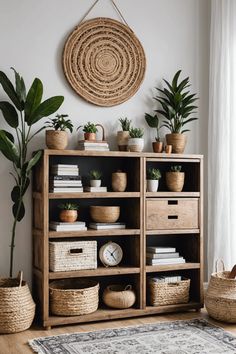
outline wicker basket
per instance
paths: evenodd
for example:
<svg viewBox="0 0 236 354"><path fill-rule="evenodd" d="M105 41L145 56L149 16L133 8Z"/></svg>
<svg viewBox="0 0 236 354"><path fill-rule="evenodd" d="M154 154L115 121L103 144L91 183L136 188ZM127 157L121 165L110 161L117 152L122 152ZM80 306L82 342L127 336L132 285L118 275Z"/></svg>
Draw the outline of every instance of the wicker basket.
<svg viewBox="0 0 236 354"><path fill-rule="evenodd" d="M62 241L57 241L55 242L49 242L49 264L50 270L54 272L61 271L66 271L86 269L97 269L97 241Z"/></svg>
<svg viewBox="0 0 236 354"><path fill-rule="evenodd" d="M223 271L219 272L218 269L219 260L216 263L216 272L212 274L210 280L208 288L205 297L205 305L209 315L214 319L226 322L232 323L236 323L236 279L232 279L228 278L231 272L224 269L224 263L223 266Z"/></svg>
<svg viewBox="0 0 236 354"><path fill-rule="evenodd" d="M2 278L0 280L0 334L9 333L14 333L23 331L29 328L33 321L35 313L35 304L30 293L28 286L25 281L22 281L22 272L17 279L7 278L6 279Z"/></svg>
<svg viewBox="0 0 236 354"><path fill-rule="evenodd" d="M185 174L184 172L166 172L166 183L168 190L175 192L181 192L183 188L184 184Z"/></svg>
<svg viewBox="0 0 236 354"><path fill-rule="evenodd" d="M62 150L66 148L68 144L68 135L66 131L56 130L46 130L46 144L49 149L57 149Z"/></svg>
<svg viewBox="0 0 236 354"><path fill-rule="evenodd" d="M167 305L183 303L188 303L189 299L190 279L185 279L175 283L161 283L154 281L151 279L149 279L149 299L150 305L154 306Z"/></svg>
<svg viewBox="0 0 236 354"><path fill-rule="evenodd" d="M52 282L49 286L50 294L50 309L52 314L62 316L66 316L83 315L91 313L96 311L98 307L99 299L99 284L95 281L91 280L79 279L68 279L64 280L60 280Z"/></svg>
<svg viewBox="0 0 236 354"><path fill-rule="evenodd" d="M108 306L112 308L122 309L129 308L133 306L136 300L136 296L134 291L132 290L132 286L130 285L114 284L116 285L110 285L104 290L102 298L103 298L103 302Z"/></svg>

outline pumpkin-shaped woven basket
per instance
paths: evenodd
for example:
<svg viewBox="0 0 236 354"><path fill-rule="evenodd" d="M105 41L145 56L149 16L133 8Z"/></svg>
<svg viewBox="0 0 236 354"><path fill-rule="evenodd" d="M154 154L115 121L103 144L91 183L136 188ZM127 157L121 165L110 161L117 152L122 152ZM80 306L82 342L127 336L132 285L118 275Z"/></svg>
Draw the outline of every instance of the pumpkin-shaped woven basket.
<svg viewBox="0 0 236 354"><path fill-rule="evenodd" d="M216 272L212 274L210 280L208 288L205 297L205 305L209 315L210 316L215 319L218 320L231 323L236 323L236 278L228 278L233 275L233 271L225 271L224 265L223 261L221 261L223 265L223 271L218 272L218 267L219 261L216 261Z"/></svg>

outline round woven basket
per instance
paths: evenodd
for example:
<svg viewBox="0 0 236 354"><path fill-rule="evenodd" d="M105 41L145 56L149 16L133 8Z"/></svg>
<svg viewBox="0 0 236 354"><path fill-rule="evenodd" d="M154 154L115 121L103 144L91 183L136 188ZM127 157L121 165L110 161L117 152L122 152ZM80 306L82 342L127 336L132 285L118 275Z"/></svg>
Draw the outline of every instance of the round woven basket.
<svg viewBox="0 0 236 354"><path fill-rule="evenodd" d="M9 333L14 333L23 331L29 328L33 321L35 314L35 303L34 303L28 286L25 281L21 281L21 286L19 286L19 279L6 278L1 278L0 281L0 334Z"/></svg>
<svg viewBox="0 0 236 354"><path fill-rule="evenodd" d="M135 292L132 290L132 286L130 285L125 286L121 284L118 284L114 285L110 285L104 290L102 298L103 298L103 302L108 306L112 308L116 308L121 309L129 308L133 306L135 302L136 298Z"/></svg>
<svg viewBox="0 0 236 354"><path fill-rule="evenodd" d="M116 222L119 218L120 214L120 207L118 206L90 206L90 215L93 221L97 222L106 223L112 223Z"/></svg>
<svg viewBox="0 0 236 354"><path fill-rule="evenodd" d="M91 313L96 311L98 307L99 299L99 284L95 281L91 280L79 279L66 279L52 282L49 286L50 294L50 309L52 314L62 316L67 316L82 315Z"/></svg>
<svg viewBox="0 0 236 354"><path fill-rule="evenodd" d="M175 192L181 192L183 188L184 184L185 174L184 172L166 172L166 183L168 190Z"/></svg>
<svg viewBox="0 0 236 354"><path fill-rule="evenodd" d="M181 154L184 152L187 140L187 136L184 134L173 133L171 134L166 134L166 141L168 145L172 145L172 152L175 153Z"/></svg>
<svg viewBox="0 0 236 354"><path fill-rule="evenodd" d="M64 48L63 59L63 67L65 75L73 89L82 97L86 100L100 106L113 106L121 103L127 100L135 94L143 80L145 72L146 64L145 54L142 46L138 39L130 28L118 21L108 18L96 18L84 22L75 28L67 40Z"/></svg>
<svg viewBox="0 0 236 354"><path fill-rule="evenodd" d="M168 305L172 304L187 303L189 300L190 278L185 280L182 280L176 283L160 283L150 280L149 283L149 301L152 306Z"/></svg>
<svg viewBox="0 0 236 354"><path fill-rule="evenodd" d="M222 271L220 272L216 272L212 274L210 280L208 288L205 297L205 305L209 315L214 319L226 322L232 323L236 323L236 279L228 279L230 271Z"/></svg>
<svg viewBox="0 0 236 354"><path fill-rule="evenodd" d="M55 149L62 150L66 148L68 144L68 135L66 131L54 130L46 130L46 144L49 149Z"/></svg>

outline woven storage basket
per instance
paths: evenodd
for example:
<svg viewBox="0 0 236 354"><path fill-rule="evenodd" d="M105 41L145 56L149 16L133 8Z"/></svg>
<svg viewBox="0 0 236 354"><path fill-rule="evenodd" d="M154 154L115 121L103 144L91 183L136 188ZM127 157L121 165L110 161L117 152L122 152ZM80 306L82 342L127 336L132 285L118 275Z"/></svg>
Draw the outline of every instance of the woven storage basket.
<svg viewBox="0 0 236 354"><path fill-rule="evenodd" d="M185 174L184 172L166 172L166 183L168 190L175 192L181 192L183 188L184 184Z"/></svg>
<svg viewBox="0 0 236 354"><path fill-rule="evenodd" d="M97 269L97 241L67 241L65 242L57 241L55 242L49 242L49 264L50 270L54 272L61 271L66 271L86 269Z"/></svg>
<svg viewBox="0 0 236 354"><path fill-rule="evenodd" d="M152 306L168 305L173 304L186 303L190 300L189 299L190 279L185 279L175 283L160 283L156 282L151 279L149 279L149 301Z"/></svg>
<svg viewBox="0 0 236 354"><path fill-rule="evenodd" d="M9 333L14 333L24 331L30 327L33 321L35 313L35 304L30 293L30 291L26 282L19 279L5 278L7 279L1 278L0 281L0 334Z"/></svg>
<svg viewBox="0 0 236 354"><path fill-rule="evenodd" d="M50 294L50 309L52 314L56 315L67 316L82 315L91 313L96 311L98 307L99 297L99 284L95 281L91 280L79 279L68 279L64 280L60 280L52 282L49 286Z"/></svg>
<svg viewBox="0 0 236 354"><path fill-rule="evenodd" d="M229 279L230 271L225 271L223 266L223 271L219 272L218 269L218 261L216 264L216 272L212 274L210 280L208 288L205 297L205 305L209 315L213 318L222 321L232 323L236 323L236 279Z"/></svg>

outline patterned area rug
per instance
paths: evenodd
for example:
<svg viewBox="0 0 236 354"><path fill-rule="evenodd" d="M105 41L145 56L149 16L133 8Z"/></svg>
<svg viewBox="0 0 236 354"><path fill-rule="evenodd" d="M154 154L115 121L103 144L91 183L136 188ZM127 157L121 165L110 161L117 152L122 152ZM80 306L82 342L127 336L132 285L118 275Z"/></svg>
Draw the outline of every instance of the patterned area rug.
<svg viewBox="0 0 236 354"><path fill-rule="evenodd" d="M117 329L113 329L82 333L78 333L39 338L29 341L29 344L36 353L45 354L136 354L148 354L152 353L159 354L236 354L236 337L221 329L210 324L203 320L192 320L190 321L183 321L167 322Z"/></svg>

